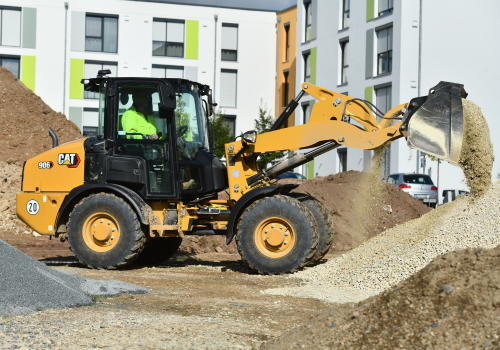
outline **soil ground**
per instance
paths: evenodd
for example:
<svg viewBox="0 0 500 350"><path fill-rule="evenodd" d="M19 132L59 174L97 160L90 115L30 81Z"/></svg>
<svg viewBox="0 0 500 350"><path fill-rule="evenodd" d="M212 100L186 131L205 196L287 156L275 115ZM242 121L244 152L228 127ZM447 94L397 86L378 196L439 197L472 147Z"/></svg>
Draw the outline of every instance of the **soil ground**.
<svg viewBox="0 0 500 350"><path fill-rule="evenodd" d="M144 348L156 349L167 348L226 349L230 348L245 349L258 348L260 344L284 333L325 308L327 304L319 300L261 294L261 290L276 287L298 286L301 282L284 276L263 276L252 273L240 259L238 254L219 253L185 254L179 253L164 264L152 267L144 266L134 266L125 270L90 270L76 263L61 266L51 265L57 270L90 278L105 280L110 279L128 282L152 290L148 295L123 295L119 297L98 299L96 306L61 310L43 310L37 314L0 319L0 348L17 344L31 348L75 348L79 347ZM0 234L1 239L35 258L51 261L74 261L65 243L43 237L32 237L25 235ZM164 329L157 329L166 317L169 321Z"/></svg>

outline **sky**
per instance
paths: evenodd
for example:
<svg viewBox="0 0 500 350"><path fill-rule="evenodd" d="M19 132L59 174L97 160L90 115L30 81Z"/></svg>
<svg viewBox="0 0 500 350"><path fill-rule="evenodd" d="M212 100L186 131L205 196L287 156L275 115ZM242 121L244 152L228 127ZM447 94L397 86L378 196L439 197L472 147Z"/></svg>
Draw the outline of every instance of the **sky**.
<svg viewBox="0 0 500 350"><path fill-rule="evenodd" d="M209 6L215 6L237 8L252 9L267 10L276 11L280 11L290 7L297 4L297 0L148 0L150 1L165 2L172 3L187 4L191 4Z"/></svg>

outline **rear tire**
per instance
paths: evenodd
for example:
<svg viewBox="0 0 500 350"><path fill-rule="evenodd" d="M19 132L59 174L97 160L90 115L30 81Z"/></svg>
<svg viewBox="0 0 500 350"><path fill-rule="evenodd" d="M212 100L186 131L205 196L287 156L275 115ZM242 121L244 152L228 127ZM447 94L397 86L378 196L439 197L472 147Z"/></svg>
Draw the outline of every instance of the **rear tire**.
<svg viewBox="0 0 500 350"><path fill-rule="evenodd" d="M318 243L317 223L308 207L295 199L287 196L278 195L271 197L267 197L256 201L247 207L239 219L237 228L236 241L239 252L244 262L252 269L261 274L281 274L295 272L312 262Z"/></svg>
<svg viewBox="0 0 500 350"><path fill-rule="evenodd" d="M153 265L159 264L171 258L178 250L182 242L182 237L158 237L160 238L155 238L148 242L139 256L135 262L136 264L140 264Z"/></svg>
<svg viewBox="0 0 500 350"><path fill-rule="evenodd" d="M91 268L115 269L125 267L134 261L144 248L145 240L145 235L142 230L140 222L135 212L123 199L112 194L101 193L90 195L79 202L70 215L68 226L68 246L78 260L83 264Z"/></svg>
<svg viewBox="0 0 500 350"><path fill-rule="evenodd" d="M310 195L299 193L290 193L289 196L294 198L306 205L313 214L318 225L318 246L315 254L313 258L312 264L319 262L327 253L330 249L333 243L334 231L333 219L324 205L318 200Z"/></svg>

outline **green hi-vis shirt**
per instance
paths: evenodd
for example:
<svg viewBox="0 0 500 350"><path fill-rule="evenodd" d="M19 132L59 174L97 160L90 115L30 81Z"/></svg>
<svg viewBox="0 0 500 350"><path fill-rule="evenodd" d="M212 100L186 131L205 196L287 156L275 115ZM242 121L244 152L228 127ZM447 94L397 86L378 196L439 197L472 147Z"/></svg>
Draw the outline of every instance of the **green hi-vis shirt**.
<svg viewBox="0 0 500 350"><path fill-rule="evenodd" d="M136 111L134 106L132 106L122 115L122 124L123 130L127 133L139 133L145 135L150 135L154 134L158 135L158 130L156 125L155 120L153 115L149 115L145 117L143 114ZM139 135L131 135L126 137L128 138L142 139L143 137Z"/></svg>

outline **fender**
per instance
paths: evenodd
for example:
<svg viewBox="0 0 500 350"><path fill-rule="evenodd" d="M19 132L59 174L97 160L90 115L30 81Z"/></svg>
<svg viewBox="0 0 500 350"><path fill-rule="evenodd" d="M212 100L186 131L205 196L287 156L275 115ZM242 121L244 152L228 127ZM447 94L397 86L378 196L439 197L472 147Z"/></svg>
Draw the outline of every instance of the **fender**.
<svg viewBox="0 0 500 350"><path fill-rule="evenodd" d="M139 217L140 220L145 226L150 224L149 218L155 216L150 206L135 192L121 185L101 183L102 184L94 184L82 185L75 188L67 195L61 206L56 222L56 230L61 223L64 224L69 216L75 205L83 198L91 194L102 192L112 193L123 198L133 209Z"/></svg>
<svg viewBox="0 0 500 350"><path fill-rule="evenodd" d="M268 197L273 196L279 194L285 195L298 186L298 184L289 184L285 185L280 185L260 187L252 190L244 194L236 203L232 209L228 221L226 235L226 246L233 240L235 234L237 221L243 211L252 203L256 200L264 197Z"/></svg>

